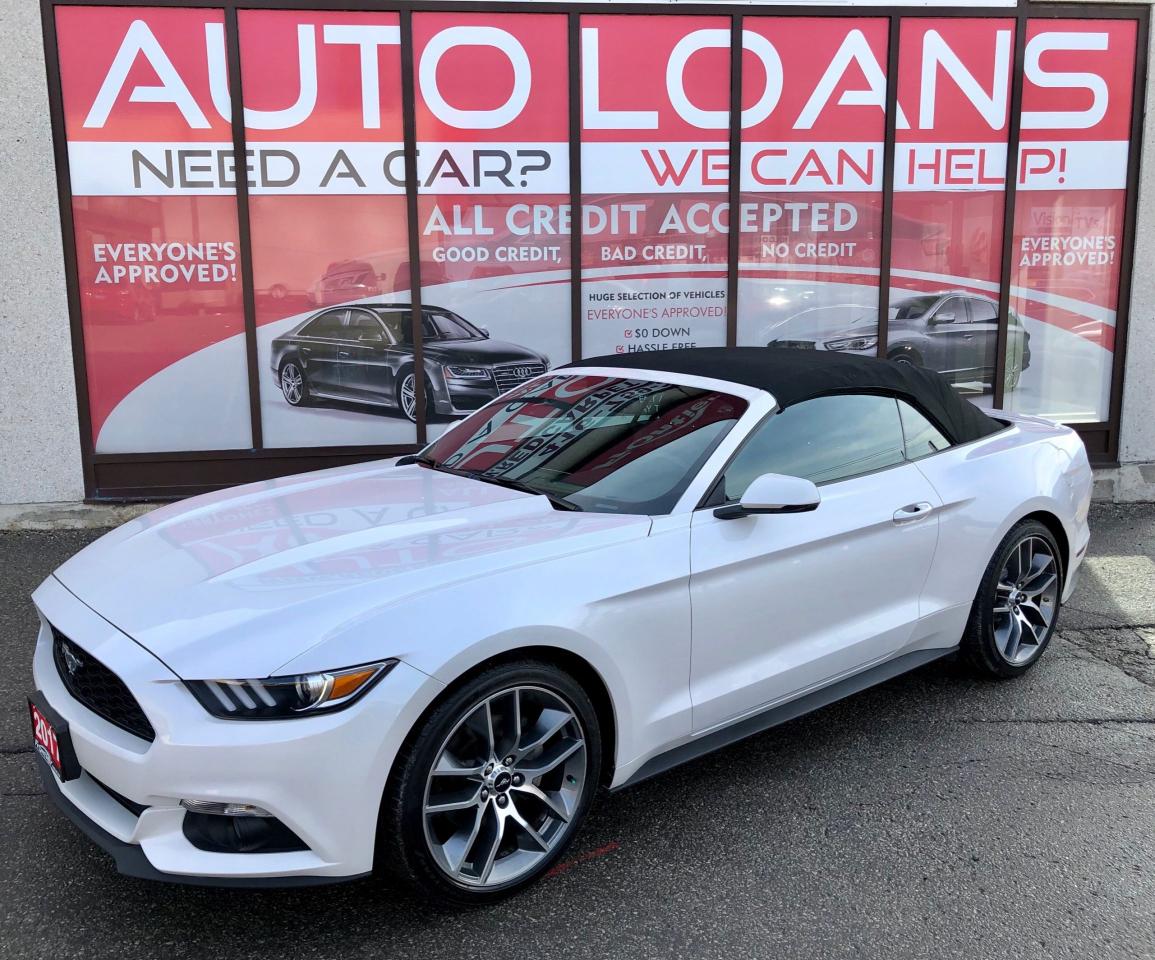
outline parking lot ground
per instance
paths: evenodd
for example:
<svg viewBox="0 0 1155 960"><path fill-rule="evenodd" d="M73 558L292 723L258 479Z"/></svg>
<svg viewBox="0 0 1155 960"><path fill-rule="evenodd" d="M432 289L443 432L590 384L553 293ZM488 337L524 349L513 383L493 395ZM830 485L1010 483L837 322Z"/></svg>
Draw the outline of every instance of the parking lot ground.
<svg viewBox="0 0 1155 960"><path fill-rule="evenodd" d="M1054 644L1037 667L1016 682L979 682L949 659L602 800L561 868L530 891L491 909L461 912L440 911L376 879L302 891L229 891L155 884L119 877L107 858L50 806L35 774L24 702L36 620L27 595L56 565L95 536L93 532L0 533L0 936L0 957L39 958L422 958L767 958L1103 958L1155 956L1155 655L1155 506L1095 507L1091 556Z"/></svg>

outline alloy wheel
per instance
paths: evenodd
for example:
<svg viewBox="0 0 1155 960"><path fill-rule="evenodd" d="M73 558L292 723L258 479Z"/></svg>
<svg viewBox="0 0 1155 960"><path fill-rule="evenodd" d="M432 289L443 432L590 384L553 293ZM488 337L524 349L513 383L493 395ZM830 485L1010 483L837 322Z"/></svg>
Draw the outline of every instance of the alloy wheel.
<svg viewBox="0 0 1155 960"><path fill-rule="evenodd" d="M520 685L497 692L467 710L444 741L427 778L423 814L426 842L436 864L451 880L465 887L489 889L511 884L531 872L566 838L587 787L588 775L584 731L574 709L556 693L541 686Z"/></svg>
<svg viewBox="0 0 1155 960"><path fill-rule="evenodd" d="M992 609L995 643L1000 654L1009 664L1020 665L1034 658L1048 637L1057 612L1059 591L1059 566L1052 546L1043 537L1032 535L1022 539L1012 550L996 585Z"/></svg>
<svg viewBox="0 0 1155 960"><path fill-rule="evenodd" d="M406 417L412 421L416 422L416 392L415 385L416 379L414 373L409 373L403 378L400 389L400 398L402 411Z"/></svg>
<svg viewBox="0 0 1155 960"><path fill-rule="evenodd" d="M292 406L300 403L303 397L303 374L295 363L290 362L283 367L281 374L281 388L286 399Z"/></svg>

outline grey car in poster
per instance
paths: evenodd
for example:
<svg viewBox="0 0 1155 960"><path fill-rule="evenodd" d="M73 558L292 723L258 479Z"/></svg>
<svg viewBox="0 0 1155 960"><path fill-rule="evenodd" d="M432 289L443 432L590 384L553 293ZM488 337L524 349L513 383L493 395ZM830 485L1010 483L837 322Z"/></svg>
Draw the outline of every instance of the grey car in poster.
<svg viewBox="0 0 1155 960"><path fill-rule="evenodd" d="M998 328L998 303L991 298L962 291L942 291L933 293L914 295L892 302L889 312L887 344L887 358L933 369L955 383L978 382L990 384L994 381ZM766 345L850 352L873 356L877 351L877 311L869 311L852 321L815 329L807 314L818 311L802 311L777 327ZM1008 336L1007 387L1013 389L1030 363L1029 333L1024 330L1017 315L1011 310Z"/></svg>
<svg viewBox="0 0 1155 960"><path fill-rule="evenodd" d="M289 405L302 406L318 400L332 400L397 410L411 420L416 420L416 357L412 337L411 306L404 303L370 303L334 307L313 315L286 334L272 340L270 366L277 385ZM422 348L427 412L448 416L464 416L510 389L549 369L549 358L524 346L492 339L486 330L441 307L422 307Z"/></svg>

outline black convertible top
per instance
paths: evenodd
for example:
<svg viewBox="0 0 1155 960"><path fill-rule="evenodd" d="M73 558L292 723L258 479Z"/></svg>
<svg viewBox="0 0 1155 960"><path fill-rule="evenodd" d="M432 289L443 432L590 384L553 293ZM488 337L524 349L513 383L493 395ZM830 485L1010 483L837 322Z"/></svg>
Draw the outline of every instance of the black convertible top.
<svg viewBox="0 0 1155 960"><path fill-rule="evenodd" d="M711 347L610 355L585 359L568 365L624 368L714 378L761 389L771 393L782 408L821 396L850 392L863 392L900 397L909 400L940 426L954 443L965 443L1002 430L1004 426L958 395L944 378L933 371L907 364L830 351L806 351L794 348L766 347Z"/></svg>

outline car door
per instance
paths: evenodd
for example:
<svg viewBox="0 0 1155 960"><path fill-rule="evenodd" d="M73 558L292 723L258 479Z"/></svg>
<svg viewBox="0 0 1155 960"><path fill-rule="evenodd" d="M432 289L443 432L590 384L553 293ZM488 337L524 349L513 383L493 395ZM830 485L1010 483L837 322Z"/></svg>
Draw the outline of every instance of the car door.
<svg viewBox="0 0 1155 960"><path fill-rule="evenodd" d="M968 373L976 369L976 345L965 298L953 296L943 301L928 319L928 334L933 346L932 356L927 358L927 366L937 371L948 374Z"/></svg>
<svg viewBox="0 0 1155 960"><path fill-rule="evenodd" d="M708 507L696 511L691 522L691 593L693 645L691 679L694 730L702 731L795 696L899 652L910 642L919 613L919 597L936 548L939 498L928 481L905 457L897 404L893 398L848 394L811 400L774 415L757 428L725 470ZM738 499L754 477L769 472L805 477L819 484L822 500L816 511L721 519L714 516L713 505Z"/></svg>
<svg viewBox="0 0 1155 960"><path fill-rule="evenodd" d="M386 403L391 385L387 355L388 341L385 329L380 320L369 311L360 309L350 309L344 338L338 347L337 356L342 394L350 398L377 403Z"/></svg>
<svg viewBox="0 0 1155 960"><path fill-rule="evenodd" d="M963 341L969 347L967 362L968 369L974 370L987 383L993 382L997 349L998 325L998 304L983 297L972 297L967 300L970 322L969 327L970 339Z"/></svg>
<svg viewBox="0 0 1155 960"><path fill-rule="evenodd" d="M323 313L307 327L298 347L302 363L312 392L325 395L340 394L340 379L337 358L339 340L348 310L338 309Z"/></svg>

